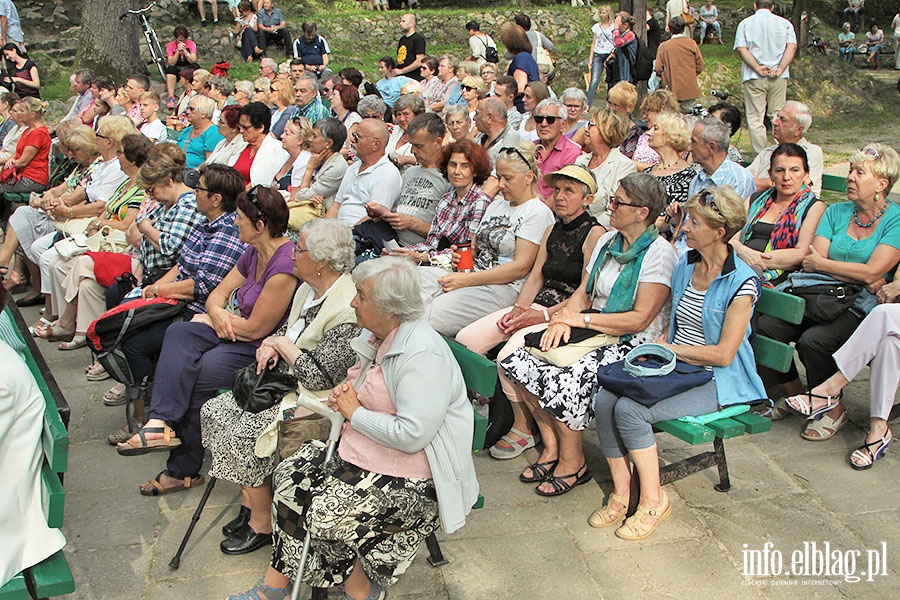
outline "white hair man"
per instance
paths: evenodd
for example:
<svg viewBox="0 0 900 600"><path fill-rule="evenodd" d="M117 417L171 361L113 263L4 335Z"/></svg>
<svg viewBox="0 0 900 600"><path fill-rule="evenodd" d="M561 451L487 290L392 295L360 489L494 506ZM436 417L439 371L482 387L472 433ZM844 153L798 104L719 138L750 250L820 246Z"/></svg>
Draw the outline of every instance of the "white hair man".
<svg viewBox="0 0 900 600"><path fill-rule="evenodd" d="M769 176L771 157L778 144L785 143L793 143L802 147L806 152L810 171L807 182L817 197L821 195L824 160L822 148L808 141L804 135L812 123L812 114L810 108L805 104L795 101L787 101L778 113L773 121L773 130L775 139L777 143L762 150L748 168L755 179L758 191L763 191L772 187L773 183Z"/></svg>

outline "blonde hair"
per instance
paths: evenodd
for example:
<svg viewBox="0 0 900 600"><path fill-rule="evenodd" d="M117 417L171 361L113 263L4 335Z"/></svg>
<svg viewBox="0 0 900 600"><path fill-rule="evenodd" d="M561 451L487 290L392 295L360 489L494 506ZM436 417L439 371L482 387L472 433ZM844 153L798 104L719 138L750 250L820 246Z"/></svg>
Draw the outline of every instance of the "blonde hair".
<svg viewBox="0 0 900 600"><path fill-rule="evenodd" d="M461 82L462 86L470 87L475 89L479 98L484 97L487 92L487 87L483 79L479 76L468 75Z"/></svg>
<svg viewBox="0 0 900 600"><path fill-rule="evenodd" d="M727 244L734 234L741 230L746 222L747 215L744 200L731 186L709 187L690 198L684 206L685 211L699 216L713 228L725 228L723 243ZM705 204L700 201L706 194L711 194L713 204Z"/></svg>
<svg viewBox="0 0 900 600"><path fill-rule="evenodd" d="M189 105L193 105L193 110L202 116L208 119L211 119L217 106L216 101L209 97L201 95L197 95L189 100Z"/></svg>
<svg viewBox="0 0 900 600"><path fill-rule="evenodd" d="M18 100L17 104L23 104L28 110L36 115L39 119L43 116L49 105L48 103L37 98L33 97L25 97Z"/></svg>
<svg viewBox="0 0 900 600"><path fill-rule="evenodd" d="M617 148L624 141L628 134L630 128L628 120L618 112L613 110L608 107L604 107L596 112L592 118L603 141L611 148Z"/></svg>
<svg viewBox="0 0 900 600"><path fill-rule="evenodd" d="M872 143L865 146L852 155L850 159L850 165L854 166L868 164L874 175L879 178L887 179L889 183L883 194L886 199L900 175L900 156L892 147L879 143ZM872 154L873 151L877 156Z"/></svg>
<svg viewBox="0 0 900 600"><path fill-rule="evenodd" d="M670 112L676 113L680 111L680 106L674 94L668 90L655 90L645 97L641 104L641 111Z"/></svg>
<svg viewBox="0 0 900 600"><path fill-rule="evenodd" d="M691 135L692 130L687 120L680 114L673 112L666 111L661 113L655 118L654 125L665 135L668 145L677 152L684 152L689 148Z"/></svg>
<svg viewBox="0 0 900 600"><path fill-rule="evenodd" d="M287 79L277 79L270 84L270 91L269 98L274 102L276 98L285 106L288 107L294 104L295 100L295 95L292 82Z"/></svg>
<svg viewBox="0 0 900 600"><path fill-rule="evenodd" d="M307 149L314 136L314 130L311 121L305 117L301 116L288 120L285 126L285 130L289 129L297 134L301 140L303 149Z"/></svg>
<svg viewBox="0 0 900 600"><path fill-rule="evenodd" d="M212 76L211 72L207 70L203 69L198 69L193 72L192 84L204 87L209 86L209 82Z"/></svg>
<svg viewBox="0 0 900 600"><path fill-rule="evenodd" d="M504 153L501 147L501 153L495 161L506 160L510 161L515 165L514 170L523 173L531 172L536 179L540 176L535 155L536 147L533 143L525 141L514 146L516 152L509 151Z"/></svg>
<svg viewBox="0 0 900 600"><path fill-rule="evenodd" d="M413 80L406 83L401 87L401 95L412 95L422 97L423 93L423 89L421 83L417 81Z"/></svg>
<svg viewBox="0 0 900 600"><path fill-rule="evenodd" d="M57 132L59 141L72 151L82 150L90 153L93 155L97 155L96 140L96 136L94 130L90 127L86 125L73 123L65 128L58 128ZM72 121L64 123L68 125Z"/></svg>
<svg viewBox="0 0 900 600"><path fill-rule="evenodd" d="M139 134L138 130L131 119L123 115L108 115L101 118L98 123L97 131L99 135L106 137L112 140L117 151L122 148L122 140L126 135Z"/></svg>
<svg viewBox="0 0 900 600"><path fill-rule="evenodd" d="M632 83L625 81L620 81L609 90L608 96L608 100L616 104L621 105L628 109L629 114L634 109L638 96L636 88Z"/></svg>
<svg viewBox="0 0 900 600"><path fill-rule="evenodd" d="M253 80L254 91L258 89L265 90L262 92L265 96L265 103L269 105L270 101L271 82L268 78L263 77Z"/></svg>

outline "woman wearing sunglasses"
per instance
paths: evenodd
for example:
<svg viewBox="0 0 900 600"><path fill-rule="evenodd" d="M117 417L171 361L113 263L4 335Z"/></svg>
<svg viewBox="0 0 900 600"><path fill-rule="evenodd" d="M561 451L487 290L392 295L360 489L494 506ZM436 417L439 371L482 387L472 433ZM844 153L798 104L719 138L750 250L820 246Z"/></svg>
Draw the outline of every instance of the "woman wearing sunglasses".
<svg viewBox="0 0 900 600"><path fill-rule="evenodd" d="M462 98L466 101L468 108L470 120L474 121L475 113L480 99L486 95L487 87L484 81L479 77L469 75L464 78L461 83L461 92Z"/></svg>
<svg viewBox="0 0 900 600"><path fill-rule="evenodd" d="M714 376L708 383L658 401L650 407L601 388L594 400L597 435L613 479L614 489L604 506L590 515L589 524L597 528L613 527L622 520L628 508L633 465L640 479L640 499L635 513L615 530L616 536L627 541L647 538L671 513L671 501L661 488L657 447L652 425L659 421L714 413L721 406L754 402L765 397L765 390L756 372L754 354L749 342L751 314L760 293L760 281L754 271L736 255L729 241L746 222L744 200L728 186L706 190L691 198L686 205L689 216L683 227L691 250L677 264L672 281L672 308L667 338L656 342L672 351L677 359L712 370Z"/></svg>

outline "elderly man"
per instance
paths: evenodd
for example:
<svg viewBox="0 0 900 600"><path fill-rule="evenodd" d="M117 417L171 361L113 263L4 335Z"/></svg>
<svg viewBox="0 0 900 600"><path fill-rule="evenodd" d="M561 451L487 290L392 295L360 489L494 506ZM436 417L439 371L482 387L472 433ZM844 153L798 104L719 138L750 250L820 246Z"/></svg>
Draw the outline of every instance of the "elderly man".
<svg viewBox="0 0 900 600"><path fill-rule="evenodd" d="M352 227L367 218L371 207L366 207L371 203L376 203L390 210L394 208L402 187L402 179L398 169L389 161L385 153L385 149L390 136L385 122L374 119L365 119L357 125L356 131L350 136L354 151L359 160L348 168L332 203L325 216L329 218L338 218Z"/></svg>
<svg viewBox="0 0 900 600"><path fill-rule="evenodd" d="M482 190L490 197L495 196L499 189L499 182L494 167L501 148L517 146L520 142L521 138L515 129L510 126L507 119L507 107L499 98L485 98L479 102L475 114L474 121L479 133L475 140L486 150L491 161L492 171L491 175L482 186Z"/></svg>
<svg viewBox="0 0 900 600"><path fill-rule="evenodd" d="M275 41L279 41L283 44L286 57L291 58L291 35L285 21L284 15L280 8L276 8L274 0L264 0L262 4L262 8L257 15L257 23L258 43L260 48L265 52L269 43Z"/></svg>
<svg viewBox="0 0 900 600"><path fill-rule="evenodd" d="M563 135L563 126L567 116L567 110L564 104L559 100L545 99L538 104L535 110L534 119L539 140L535 156L540 174L537 184L536 189L543 200L549 200L553 193L553 187L544 180L544 176L557 171L565 165L573 164L581 154L581 147Z"/></svg>
<svg viewBox="0 0 900 600"><path fill-rule="evenodd" d="M503 102L507 109L507 122L512 129L518 130L522 120L522 113L519 113L515 105L515 99L518 89L518 85L514 77L506 75L498 78L494 87L494 96Z"/></svg>
<svg viewBox="0 0 900 600"><path fill-rule="evenodd" d="M416 31L417 21L415 15L408 13L400 17L400 28L403 34L398 43L396 74L407 76L421 82L420 68L426 53L426 39Z"/></svg>
<svg viewBox="0 0 900 600"><path fill-rule="evenodd" d="M795 101L787 101L777 114L773 122L774 136L777 144L767 147L758 154L748 169L755 179L757 191L762 191L770 188L774 185L769 176L770 163L772 154L779 143L794 143L802 147L806 152L810 171L807 182L817 197L821 195L822 178L824 169L824 160L822 148L808 141L804 136L812 122L812 115L808 105Z"/></svg>
<svg viewBox="0 0 900 600"><path fill-rule="evenodd" d="M324 104L322 100L319 96L319 85L314 75L308 74L298 79L294 84L295 100L298 110L298 114L307 118L314 124L318 120L332 116L331 111Z"/></svg>
<svg viewBox="0 0 900 600"><path fill-rule="evenodd" d="M437 76L441 81L435 88L432 94L434 100L429 104L427 108L434 112L441 112L445 106L455 88L459 85L459 80L456 75L456 70L458 63L457 59L450 55L445 55L439 60L438 67Z"/></svg>
<svg viewBox="0 0 900 600"><path fill-rule="evenodd" d="M332 72L328 67L330 60L330 48L326 40L321 36L317 35L317 24L311 21L307 21L302 24L302 35L293 43L293 56L302 60L304 67L307 71L313 73L321 80L326 79L331 76ZM293 61L292 63L292 74L293 72Z"/></svg>
<svg viewBox="0 0 900 600"><path fill-rule="evenodd" d="M669 21L669 29L672 35L671 39L661 44L658 49L655 64L655 70L660 78L660 87L672 91L679 103L682 112L687 113L699 98L700 92L697 77L702 71L705 65L701 52L695 41L685 33L686 24L684 19L680 16L676 16Z"/></svg>
<svg viewBox="0 0 900 600"><path fill-rule="evenodd" d="M80 69L74 72L71 87L76 96L72 106L66 115L62 118L60 122L65 122L77 118L76 122L81 122L81 119L87 109L94 101L91 86L94 80L92 72L88 69Z"/></svg>
<svg viewBox="0 0 900 600"><path fill-rule="evenodd" d="M744 104L752 148L757 154L768 145L763 116L768 115L773 119L786 100L787 80L789 76L789 66L797 50L797 40L792 24L787 20L772 13L773 0L756 0L756 13L738 23L734 46L743 61L741 75L744 92Z"/></svg>
<svg viewBox="0 0 900 600"><path fill-rule="evenodd" d="M260 60L259 72L261 77L268 78L270 82L276 80L278 73L278 66L277 61L269 57L265 57Z"/></svg>

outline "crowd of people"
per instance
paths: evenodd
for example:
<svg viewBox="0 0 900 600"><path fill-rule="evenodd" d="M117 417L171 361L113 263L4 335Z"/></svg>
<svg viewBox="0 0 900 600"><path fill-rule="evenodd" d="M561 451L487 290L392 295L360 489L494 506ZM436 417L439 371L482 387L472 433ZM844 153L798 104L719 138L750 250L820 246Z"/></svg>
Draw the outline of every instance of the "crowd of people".
<svg viewBox="0 0 900 600"><path fill-rule="evenodd" d="M700 95L695 76L705 67L681 1L670 2L669 38L656 51L659 86L640 99L632 70L637 48L632 15L598 6L587 89L553 90L552 43L522 14L501 29L505 59L477 21L469 21L466 57L430 55L414 14L402 15L397 53L378 60L382 78L371 84L356 68L333 70L329 46L310 21L293 43L280 10L266 1L235 3L235 38L247 60L259 59L259 79L238 82L202 68L202 54L183 25L173 31L163 97L144 75L132 75L122 87L83 68L72 74L73 105L59 124L44 124L37 71L17 44L4 53L17 70L15 88L0 96L5 165L18 176L0 185L5 235L0 253L0 274L19 307L44 306L28 333L70 351L86 346L92 323L125 301L170 302L180 311L119 340L129 373L103 396L110 407L133 402L131 419L107 438L121 457L164 451L165 468L139 487L141 495L158 496L199 486L205 451L212 453L211 476L241 485L241 509L223 528L222 552L233 556L273 545L271 565L254 587L232 599L284 599L290 592L305 534L314 540L302 581L319 587L343 585L348 598L381 598L409 565L421 541L440 526L447 534L463 526L479 491L471 453L473 408L460 371L441 334L482 355L495 351L501 385L515 422L488 450L493 459L508 461L537 446L538 458L517 476L542 496L559 496L593 478L583 448L583 432L593 422L615 489L588 522L625 540L644 540L673 510L662 487L653 423L747 404L773 420L794 412L808 418L801 435L809 441L826 441L848 422L842 390L868 363L872 365L870 430L848 460L854 469L871 468L893 441L887 422L897 385L898 285L892 280L900 258L900 209L887 198L900 174L898 152L885 144L869 143L850 157L846 202L822 203L823 150L805 137L813 121L809 106L787 98L787 76L797 46L792 27L763 0L737 28L746 114L755 159L745 167L731 140L743 123L740 109L726 102L700 120L685 114ZM597 372L650 343L708 374L706 382L649 404L603 387ZM795 344L806 376L756 367L750 339L754 332ZM799 325L752 315L765 286L804 296L808 309ZM326 465L317 416L298 406L298 395L320 400L346 418L335 459ZM291 390L260 410L248 410L246 392L229 391L242 369L252 378L286 377ZM614 70L604 106L591 110L604 68ZM109 379L108 364L96 359L84 368L88 381ZM707 1L699 20L721 38L714 5ZM638 507L629 507L632 467L642 480ZM280 66L266 51L280 40L291 59ZM762 117L772 115L775 144L770 144ZM0 395L34 394L25 386Z"/></svg>

